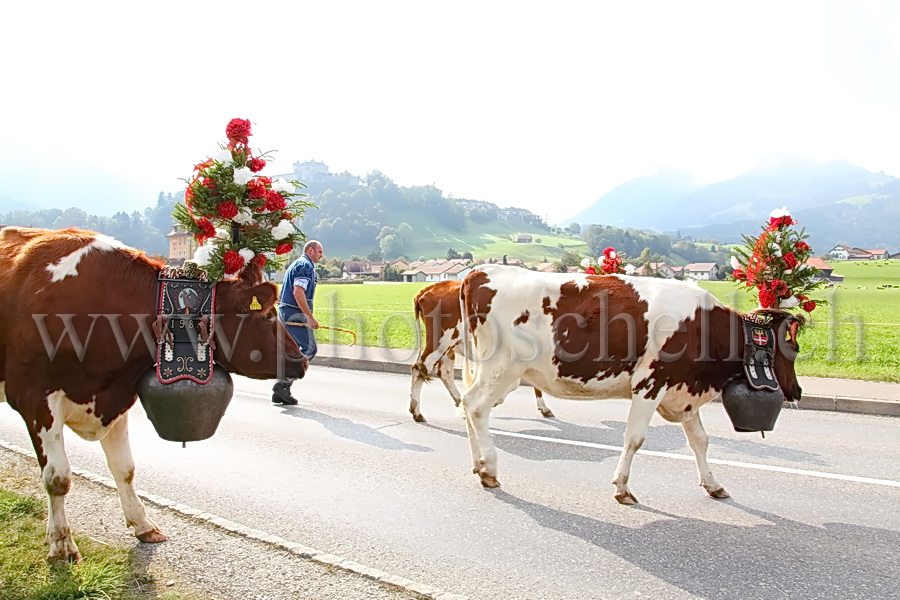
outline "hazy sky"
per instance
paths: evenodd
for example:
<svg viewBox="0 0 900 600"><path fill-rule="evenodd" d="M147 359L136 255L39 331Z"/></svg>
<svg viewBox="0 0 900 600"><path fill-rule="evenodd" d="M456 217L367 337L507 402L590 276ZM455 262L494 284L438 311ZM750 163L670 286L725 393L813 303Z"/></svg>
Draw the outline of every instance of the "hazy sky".
<svg viewBox="0 0 900 600"><path fill-rule="evenodd" d="M253 148L278 151L271 173L289 171L292 161L314 159L361 176L377 168L402 185L436 184L446 194L529 208L554 222L571 216L620 183L666 166L688 169L709 182L734 176L769 153L794 153L815 158L843 158L867 168L900 176L900 3L892 1L693 1L474 2L295 0L288 2L90 2L14 2L3 7L0 160L32 161L42 170L64 161L72 166L90 164L135 181L135 187L155 192L180 190L193 165L216 151L230 117L249 118L254 124Z"/></svg>

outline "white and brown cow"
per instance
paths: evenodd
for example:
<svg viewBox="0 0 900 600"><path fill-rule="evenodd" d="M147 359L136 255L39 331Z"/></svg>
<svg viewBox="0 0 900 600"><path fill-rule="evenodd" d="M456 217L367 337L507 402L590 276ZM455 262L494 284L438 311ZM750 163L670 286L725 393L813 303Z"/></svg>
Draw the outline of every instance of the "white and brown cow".
<svg viewBox="0 0 900 600"><path fill-rule="evenodd" d="M699 408L719 394L730 379L741 376L744 349L740 316L695 284L663 279L617 275L597 276L537 273L517 268L491 265L469 273L462 285L463 309L471 347L463 374L469 386L463 397L473 468L485 487L497 487L497 454L489 432L489 412L519 378L554 396L573 399L630 398L631 402L621 455L614 473L615 497L623 505L637 502L627 486L633 455L641 447L654 410L669 422L680 422L695 457L701 485L715 499L729 496L710 471L706 458L708 437L700 421ZM778 380L786 399L799 399L801 393L792 364L798 350L796 337L799 320L779 310L771 318L779 341L774 362Z"/></svg>
<svg viewBox="0 0 900 600"><path fill-rule="evenodd" d="M419 355L411 370L412 376L409 410L416 422L427 422L419 410L422 385L431 380L433 371L437 374L450 394L457 407L462 400L454 381L455 352L464 350L460 344L461 338L461 313L459 292L463 282L455 280L447 280L430 285L422 289L414 299L414 310L420 349ZM545 417L554 417L553 413L545 404L541 391L535 388L537 410ZM424 336L421 328L424 323Z"/></svg>
<svg viewBox="0 0 900 600"><path fill-rule="evenodd" d="M133 486L134 465L128 439L127 410L135 403L139 378L155 364L155 339L151 328L157 312L158 278L162 264L104 235L73 229L59 231L14 227L0 229L0 383L0 401L5 400L23 417L39 461L43 483L49 496L48 544L50 560L80 559L70 532L63 504L73 477L63 444L63 425L67 425L84 439L100 441L117 487L126 522L142 542L161 542L167 538L150 520ZM275 315L276 288L272 283L262 283L259 269L254 265L235 277L216 284L216 363L231 372L254 378L302 377L308 364Z"/></svg>

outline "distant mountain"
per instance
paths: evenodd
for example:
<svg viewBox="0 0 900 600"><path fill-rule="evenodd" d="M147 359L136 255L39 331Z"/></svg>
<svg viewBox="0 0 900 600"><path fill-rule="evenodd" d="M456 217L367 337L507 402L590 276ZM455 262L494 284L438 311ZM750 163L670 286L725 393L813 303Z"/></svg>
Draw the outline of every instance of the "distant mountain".
<svg viewBox="0 0 900 600"><path fill-rule="evenodd" d="M566 219L565 224L576 222L582 225L597 224L659 230L656 221L639 218L637 211L644 212L645 206L650 212L666 207L701 188L694 175L686 171L670 169L654 175L639 177L628 181L611 190L594 203L575 215L570 219ZM653 216L644 214L640 217Z"/></svg>
<svg viewBox="0 0 900 600"><path fill-rule="evenodd" d="M814 161L793 157L769 157L749 171L732 179L685 191L687 178L683 175L671 181L665 176L633 179L610 191L573 219L583 226L591 223L620 226L663 232L677 232L699 239L713 239L723 243L741 242L740 233L755 234L772 209L786 206L806 229L815 250L824 253L837 243L872 248L900 249L900 189L894 190L900 180L882 173L874 173L845 161ZM595 214L597 219L584 218Z"/></svg>

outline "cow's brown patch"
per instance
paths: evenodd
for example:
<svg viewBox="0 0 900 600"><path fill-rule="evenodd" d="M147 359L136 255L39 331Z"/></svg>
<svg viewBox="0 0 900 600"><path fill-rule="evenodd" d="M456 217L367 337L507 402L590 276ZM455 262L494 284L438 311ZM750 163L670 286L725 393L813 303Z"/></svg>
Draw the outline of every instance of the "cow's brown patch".
<svg viewBox="0 0 900 600"><path fill-rule="evenodd" d="M414 313L416 319L421 319L425 326L425 334L421 357L427 357L439 347L441 338L447 330L452 330L453 340L459 336L458 327L461 317L459 299L459 294L462 282L450 280L433 284L421 290L414 299Z"/></svg>
<svg viewBox="0 0 900 600"><path fill-rule="evenodd" d="M691 395L698 395L711 390L721 391L730 379L742 376L744 347L740 315L735 311L722 307L707 309L698 308L664 344L659 358L651 364L652 375L635 385L635 391L645 391L648 397L655 398L663 388L682 385ZM772 324L779 342L776 349L775 366L776 374L786 398L799 398L800 390L796 378L793 359L787 352L798 350L796 343L786 338L789 320L777 314Z"/></svg>
<svg viewBox="0 0 900 600"><path fill-rule="evenodd" d="M549 311L553 320L554 362L560 377L570 377L586 382L592 379L614 376L624 372L632 372L639 358L645 351L648 333L645 317L647 303L641 300L631 285L616 277L589 277L587 290L572 281L561 285L561 294L555 308ZM544 299L545 311L550 299Z"/></svg>
<svg viewBox="0 0 900 600"><path fill-rule="evenodd" d="M528 310L524 310L519 317L516 318L513 322L514 325L518 325L522 324L527 323L530 317L530 313Z"/></svg>
<svg viewBox="0 0 900 600"><path fill-rule="evenodd" d="M486 321L486 316L490 310L492 301L497 291L486 287L491 280L484 271L476 270L470 272L465 278L462 284L461 293L468 321L466 325L470 332L474 332L475 328Z"/></svg>

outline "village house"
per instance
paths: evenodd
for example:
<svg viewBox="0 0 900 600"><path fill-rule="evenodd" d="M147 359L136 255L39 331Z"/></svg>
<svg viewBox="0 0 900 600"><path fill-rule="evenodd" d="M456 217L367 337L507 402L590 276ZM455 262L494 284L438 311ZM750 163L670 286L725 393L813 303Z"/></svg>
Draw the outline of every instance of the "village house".
<svg viewBox="0 0 900 600"><path fill-rule="evenodd" d="M811 257L803 264L821 270L821 279L825 281L839 283L844 281L844 277L845 276L833 273L833 267L822 259L817 257Z"/></svg>
<svg viewBox="0 0 900 600"><path fill-rule="evenodd" d="M432 259L424 262L416 261L410 264L409 268L401 273L403 282L426 282L431 283L450 280L462 280L472 269L467 259Z"/></svg>
<svg viewBox="0 0 900 600"><path fill-rule="evenodd" d="M168 253L169 262L174 265L179 265L183 264L185 260L192 259L197 248L197 243L192 234L174 226L172 230L167 235L169 248Z"/></svg>
<svg viewBox="0 0 900 600"><path fill-rule="evenodd" d="M709 281L718 279L719 268L717 263L693 263L686 265L683 269L683 276L685 279L689 279L701 281Z"/></svg>
<svg viewBox="0 0 900 600"><path fill-rule="evenodd" d="M865 249L857 247L851 247L845 244L838 244L831 249L827 254L828 258L835 261L850 260L871 260L886 259L890 258L889 252L885 249Z"/></svg>
<svg viewBox="0 0 900 600"><path fill-rule="evenodd" d="M381 279L384 266L384 261L365 261L345 261L342 268L342 273L341 277L344 279L356 279L365 277Z"/></svg>

